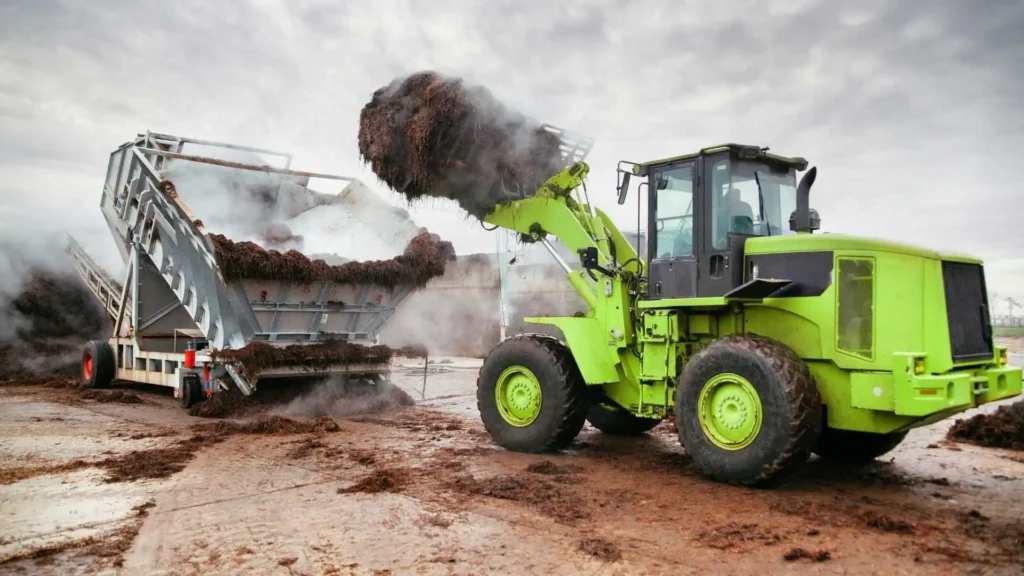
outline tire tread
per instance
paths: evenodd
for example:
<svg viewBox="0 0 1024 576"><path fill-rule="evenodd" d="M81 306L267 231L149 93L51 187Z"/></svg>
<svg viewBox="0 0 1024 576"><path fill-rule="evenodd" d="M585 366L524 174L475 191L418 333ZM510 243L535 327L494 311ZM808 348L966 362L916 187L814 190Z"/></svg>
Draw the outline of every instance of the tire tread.
<svg viewBox="0 0 1024 576"><path fill-rule="evenodd" d="M587 390L581 374L569 349L558 339L545 334L529 333L515 335L504 340L494 347L488 355L494 354L501 347L514 345L518 343L539 348L557 373L556 385L562 388L564 394L555 397L562 397L562 405L557 408L560 419L553 434L545 441L535 447L530 447L529 452L545 452L561 450L569 446L579 433L585 423L588 404L586 396ZM478 388L477 403L478 411L484 412L480 387L486 361L478 373ZM492 430L485 418L484 424L490 434L495 437L496 431ZM545 402L550 400L545 396Z"/></svg>
<svg viewBox="0 0 1024 576"><path fill-rule="evenodd" d="M807 461L816 445L821 432L822 412L820 393L807 365L792 349L777 341L751 333L728 335L710 344L691 358L691 362L711 350L722 347L729 347L749 351L767 360L783 385L783 392L793 409L788 424L790 443L772 461L763 465L759 473L752 478L745 478L741 480L724 479L733 483L745 485L763 485L776 483L792 475ZM682 442L682 430L680 426L680 439Z"/></svg>

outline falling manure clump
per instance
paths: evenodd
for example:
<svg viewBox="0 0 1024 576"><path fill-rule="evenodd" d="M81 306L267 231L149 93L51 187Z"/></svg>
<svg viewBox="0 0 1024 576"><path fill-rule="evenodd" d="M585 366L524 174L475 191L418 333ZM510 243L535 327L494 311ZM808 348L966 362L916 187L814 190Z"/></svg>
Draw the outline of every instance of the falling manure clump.
<svg viewBox="0 0 1024 576"><path fill-rule="evenodd" d="M325 281L353 285L370 284L389 288L401 285L424 286L432 279L444 274L447 264L455 259L455 252L451 243L440 239L437 235L423 231L410 241L401 255L389 260L352 261L332 266L322 259L311 259L297 250L290 250L284 253L274 250L267 250L252 242L235 242L222 235L210 234L210 238L214 246L216 261L223 279L228 282L245 279L282 280L303 284Z"/></svg>
<svg viewBox="0 0 1024 576"><path fill-rule="evenodd" d="M425 71L397 79L375 91L361 112L358 145L361 157L384 183L411 201L425 197L453 199L471 215L481 219L502 202L533 195L546 180L564 169L559 137L528 117L508 109L483 87L465 85L461 79L445 77L434 72Z"/></svg>

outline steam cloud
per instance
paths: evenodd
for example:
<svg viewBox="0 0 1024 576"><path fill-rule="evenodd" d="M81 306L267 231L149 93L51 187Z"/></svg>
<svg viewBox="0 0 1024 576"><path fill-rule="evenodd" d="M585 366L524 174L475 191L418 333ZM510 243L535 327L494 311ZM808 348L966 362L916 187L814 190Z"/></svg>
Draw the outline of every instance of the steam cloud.
<svg viewBox="0 0 1024 576"><path fill-rule="evenodd" d="M74 376L77 372L83 342L90 339L109 337L110 325L105 312L72 269L65 253L63 235L34 236L31 241L24 239L0 238L0 380L11 378L28 379L56 376Z"/></svg>
<svg viewBox="0 0 1024 576"><path fill-rule="evenodd" d="M384 327L380 340L392 347L421 342L435 356L482 357L500 340L501 305L498 269L494 257L484 254L460 256L455 265L450 265L445 275L432 281L424 290L413 294ZM510 323L507 335L525 332L542 333L561 336L560 332L552 326L522 323L523 316L570 316L587 308L582 300L566 281L561 270L550 266L519 265L511 267L506 279L507 310Z"/></svg>
<svg viewBox="0 0 1024 576"><path fill-rule="evenodd" d="M398 407L409 406L415 403L412 397L389 381L376 383L344 377L335 377L315 384L309 392L292 400L282 407L272 411L289 416L302 416L313 417L327 415L341 418L364 414L383 412Z"/></svg>

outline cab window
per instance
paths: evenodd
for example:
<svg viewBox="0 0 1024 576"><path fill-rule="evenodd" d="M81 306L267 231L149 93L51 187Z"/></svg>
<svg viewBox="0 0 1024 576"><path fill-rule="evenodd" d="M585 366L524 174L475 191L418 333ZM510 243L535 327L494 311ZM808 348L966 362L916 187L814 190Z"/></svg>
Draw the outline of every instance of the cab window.
<svg viewBox="0 0 1024 576"><path fill-rule="evenodd" d="M728 249L728 237L729 233L753 236L774 236L791 233L788 228L788 219L795 207L795 177L792 171L774 171L765 165L746 161L732 162L728 159L721 159L711 165L710 186L711 212L711 243L714 250Z"/></svg>
<svg viewBox="0 0 1024 576"><path fill-rule="evenodd" d="M652 177L656 189L655 240L655 258L667 258L693 255L693 165L689 164L657 172Z"/></svg>

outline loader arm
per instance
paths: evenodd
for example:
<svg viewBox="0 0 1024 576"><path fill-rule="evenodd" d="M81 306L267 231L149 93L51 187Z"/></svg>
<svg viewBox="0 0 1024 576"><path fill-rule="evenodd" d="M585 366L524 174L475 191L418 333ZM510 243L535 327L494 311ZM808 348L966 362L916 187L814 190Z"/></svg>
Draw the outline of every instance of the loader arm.
<svg viewBox="0 0 1024 576"><path fill-rule="evenodd" d="M636 251L605 213L591 206L581 198L579 192L589 171L589 166L583 162L577 162L548 179L534 196L500 205L484 218L485 222L518 232L538 241L548 234L554 235L561 243L574 252L582 248L596 247L598 251L598 263L606 268L613 264L621 264L621 269L634 273L640 271ZM615 256L613 263L612 250Z"/></svg>
<svg viewBox="0 0 1024 576"><path fill-rule="evenodd" d="M640 280L642 265L634 248L606 214L582 199L583 181L590 169L584 162L577 162L546 181L534 196L501 204L483 220L487 223L517 232L532 240L546 243L554 255L546 236L552 235L573 252L596 247L597 265L608 273L571 269L562 261L567 278L590 308L585 317L548 317L526 318L527 322L554 325L561 330L587 385L604 385L607 393L625 405L636 404L636 398L645 396L639 383L639 363L636 345L636 298L642 291ZM664 399L652 399L650 403L664 405Z"/></svg>

